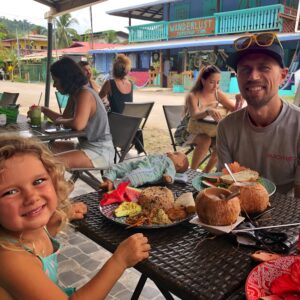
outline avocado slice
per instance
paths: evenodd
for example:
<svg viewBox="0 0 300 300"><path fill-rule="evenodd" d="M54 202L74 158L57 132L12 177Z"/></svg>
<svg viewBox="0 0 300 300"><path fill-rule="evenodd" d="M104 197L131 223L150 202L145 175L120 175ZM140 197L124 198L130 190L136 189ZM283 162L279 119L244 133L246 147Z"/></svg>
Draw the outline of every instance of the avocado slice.
<svg viewBox="0 0 300 300"><path fill-rule="evenodd" d="M140 205L136 203L132 202L122 202L115 210L114 212L116 217L133 216L134 216L140 213L142 209Z"/></svg>

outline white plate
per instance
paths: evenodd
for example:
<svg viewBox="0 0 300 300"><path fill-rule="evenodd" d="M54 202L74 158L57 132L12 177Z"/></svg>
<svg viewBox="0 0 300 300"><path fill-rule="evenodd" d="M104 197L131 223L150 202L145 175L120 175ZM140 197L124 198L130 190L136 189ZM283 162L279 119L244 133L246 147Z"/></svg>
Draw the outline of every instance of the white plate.
<svg viewBox="0 0 300 300"><path fill-rule="evenodd" d="M214 226L203 223L199 220L198 216L197 216L190 220L190 223L198 225L204 228L208 231L213 234L218 235L229 233L242 222L246 219L245 218L241 216L238 217L237 221L233 224L226 226Z"/></svg>
<svg viewBox="0 0 300 300"><path fill-rule="evenodd" d="M202 119L203 120L207 122L216 123L216 121L212 118L214 117L208 116Z"/></svg>
<svg viewBox="0 0 300 300"><path fill-rule="evenodd" d="M31 137L38 136L42 136L43 134L37 131L33 130L29 131L30 130L23 130L25 131L20 131L18 132L20 136L25 137Z"/></svg>
<svg viewBox="0 0 300 300"><path fill-rule="evenodd" d="M69 128L65 128L60 127L56 128L49 128L45 129L45 132L49 133L64 132L71 131L71 129Z"/></svg>
<svg viewBox="0 0 300 300"><path fill-rule="evenodd" d="M108 219L116 223L127 227L130 225L126 223L126 217L115 217L114 212L116 208L121 204L119 203L113 203L115 204L111 204L103 206L99 205L99 208L102 215ZM195 214L190 214L184 219L172 222L171 224L160 224L142 225L134 227L135 228L148 229L155 229L171 227L182 223L183 222L190 220L193 216Z"/></svg>

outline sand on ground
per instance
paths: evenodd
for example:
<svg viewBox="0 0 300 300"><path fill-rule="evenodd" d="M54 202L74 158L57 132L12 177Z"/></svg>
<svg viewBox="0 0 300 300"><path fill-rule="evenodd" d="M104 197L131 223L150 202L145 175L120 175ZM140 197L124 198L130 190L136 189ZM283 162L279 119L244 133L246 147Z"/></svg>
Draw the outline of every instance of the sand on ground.
<svg viewBox="0 0 300 300"><path fill-rule="evenodd" d="M134 89L134 102L143 102L154 101L155 103L147 122L146 125L149 128L167 129L167 127L163 112L162 105L177 105L184 104L185 93L173 93L171 89L155 88ZM43 93L41 103L43 106L45 91L45 83L23 83L7 81L0 81L0 92L16 92L20 93L17 103L20 104L20 109L21 113L27 113L28 107L33 104L37 104L41 93ZM51 87L50 92L50 102L49 107L58 112L58 107L55 95L55 88Z"/></svg>

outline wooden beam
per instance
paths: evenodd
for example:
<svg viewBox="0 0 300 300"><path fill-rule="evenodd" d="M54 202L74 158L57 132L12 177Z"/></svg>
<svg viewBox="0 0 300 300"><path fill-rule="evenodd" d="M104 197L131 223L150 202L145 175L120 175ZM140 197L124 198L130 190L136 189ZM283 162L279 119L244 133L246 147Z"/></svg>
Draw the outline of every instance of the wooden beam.
<svg viewBox="0 0 300 300"><path fill-rule="evenodd" d="M52 18L63 15L63 14L70 13L77 10L97 4L108 0L66 0L55 2L54 6L52 5L45 4L49 2L48 0L44 1L40 0L37 2L50 6L52 9L48 12L45 14L45 18Z"/></svg>
<svg viewBox="0 0 300 300"><path fill-rule="evenodd" d="M160 87L163 87L163 52L164 51L160 50Z"/></svg>

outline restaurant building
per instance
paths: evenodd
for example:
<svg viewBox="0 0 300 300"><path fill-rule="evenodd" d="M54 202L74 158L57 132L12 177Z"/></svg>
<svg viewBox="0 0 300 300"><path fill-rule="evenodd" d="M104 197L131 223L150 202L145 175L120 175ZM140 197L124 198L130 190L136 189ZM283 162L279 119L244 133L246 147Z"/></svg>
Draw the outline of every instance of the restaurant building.
<svg viewBox="0 0 300 300"><path fill-rule="evenodd" d="M253 32L276 31L284 47L285 53L285 63L289 67L290 75L287 80L286 86L291 85L292 81L292 74L299 68L299 44L300 34L295 32L296 19L298 4L298 0L260 0L256 1L216 0L205 1L193 0L158 0L147 3L114 10L106 12L111 15L128 18L129 44L114 48L96 49L89 52L94 55L95 65L97 69L108 73L111 69L113 57L118 53L126 53L132 61L132 71L131 75L136 81L138 86L153 86L168 87L181 86L187 88L191 86L201 66L208 64L215 64L224 72L223 77L224 91L235 89L233 72L226 64L227 57L233 50L233 40L247 32ZM131 27L132 18L148 21L150 23Z"/></svg>

